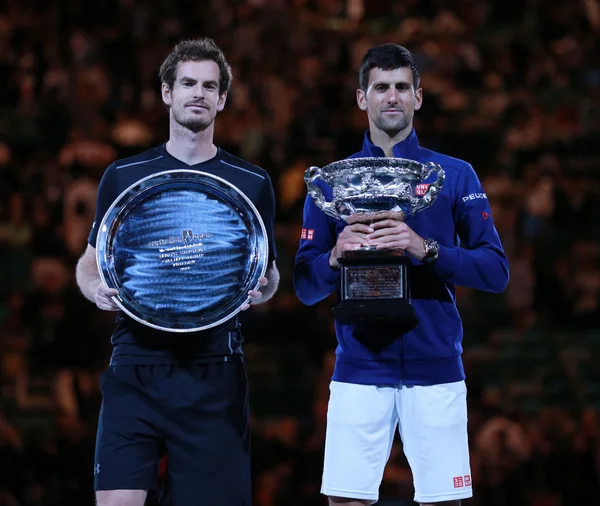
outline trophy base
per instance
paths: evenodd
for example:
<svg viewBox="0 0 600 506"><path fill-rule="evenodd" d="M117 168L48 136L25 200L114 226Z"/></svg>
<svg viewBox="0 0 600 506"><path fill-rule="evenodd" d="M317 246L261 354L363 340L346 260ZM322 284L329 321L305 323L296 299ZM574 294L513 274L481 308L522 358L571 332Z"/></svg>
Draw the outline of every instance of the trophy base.
<svg viewBox="0 0 600 506"><path fill-rule="evenodd" d="M401 299L364 299L360 300L354 299L350 299L344 300L335 305L333 310L336 320L345 325L393 325L395 329L401 332L407 332L413 328L419 323L414 309L408 300L399 298Z"/></svg>
<svg viewBox="0 0 600 506"><path fill-rule="evenodd" d="M409 273L410 261L401 250L378 249L366 247L345 252L339 260L341 267L341 299L334 308L334 315L337 321L345 325L366 325L379 328L389 326L402 333L409 331L417 325L418 321L413 307L410 303Z"/></svg>

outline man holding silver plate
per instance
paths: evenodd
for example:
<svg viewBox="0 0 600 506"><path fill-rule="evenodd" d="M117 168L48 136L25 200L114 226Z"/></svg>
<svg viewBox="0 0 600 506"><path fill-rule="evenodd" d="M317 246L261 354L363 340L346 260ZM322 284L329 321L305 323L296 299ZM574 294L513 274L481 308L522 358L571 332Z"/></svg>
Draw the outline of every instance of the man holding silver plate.
<svg viewBox="0 0 600 506"><path fill-rule="evenodd" d="M110 365L101 378L103 401L99 418L94 471L98 506L143 506L148 491L159 489L158 471L162 456L167 455L166 490L172 506L209 505L239 506L251 503L250 476L248 390L242 350L243 338L238 313L272 297L279 283L273 227L275 203L271 179L265 171L226 152L213 143L215 115L223 109L232 80L231 69L220 49L209 38L179 42L161 66L162 98L169 111L170 133L168 142L136 156L113 163L107 168L98 190L96 219L89 236L89 245L77 265L77 281L82 293L102 310L118 311Z"/></svg>
<svg viewBox="0 0 600 506"><path fill-rule="evenodd" d="M337 290L338 302L333 311L338 342L328 410L322 492L329 497L329 505L361 506L376 503L384 470L397 427L415 484L414 500L422 505L460 505L461 500L472 496L467 429L466 385L462 359L462 326L455 299L455 285L500 293L507 287L509 273L508 262L492 219L488 199L471 164L421 147L413 127L414 112L423 105L418 71L410 51L393 43L372 47L363 58L359 74L358 107L367 113L369 127L360 153L323 167L308 167L305 176L308 192L294 277L297 295L306 305L316 304Z"/></svg>

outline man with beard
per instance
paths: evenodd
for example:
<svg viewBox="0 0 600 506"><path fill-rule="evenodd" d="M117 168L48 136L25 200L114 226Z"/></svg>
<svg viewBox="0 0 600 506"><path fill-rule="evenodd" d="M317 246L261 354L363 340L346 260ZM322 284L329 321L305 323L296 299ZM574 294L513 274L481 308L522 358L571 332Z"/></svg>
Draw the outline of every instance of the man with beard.
<svg viewBox="0 0 600 506"><path fill-rule="evenodd" d="M471 165L466 162L420 147L413 126L413 114L421 108L423 98L418 71L411 53L403 47L393 44L383 44L370 49L363 59L359 74L358 107L367 113L369 128L365 136L362 150L351 157L392 157L416 160L421 163L438 162L446 172L444 187L431 207L403 220L390 213L372 224L358 223L350 224L328 216L307 195L302 228L311 232L301 236L294 274L297 296L307 305L316 304L340 288L340 268L338 260L344 251L367 247L405 251L411 262L411 300L418 322L408 330L397 325L377 326L335 324L338 343L328 409L322 493L328 496L330 505L358 506L369 505L378 500L379 489L397 426L413 476L415 501L423 505L460 505L462 499L472 496L467 429L466 385L462 359L462 326L455 302L455 286L460 285L493 292L503 292L508 282L508 262L493 222L487 197ZM327 200L332 200L332 190L322 184Z"/></svg>
<svg viewBox="0 0 600 506"><path fill-rule="evenodd" d="M114 348L109 367L103 374L101 385L103 401L99 419L94 470L98 506L143 506L148 490L156 490L160 459L167 451L168 461L166 477L172 506L205 505L249 505L251 501L249 459L249 420L246 375L242 351L242 334L237 316L209 330L177 336L139 324L127 315L119 312L112 342ZM99 185L95 222L88 239L89 243L77 266L77 282L84 296L103 310L119 311L112 298L118 293L102 283L96 264L95 251L98 227L111 204L122 192L140 179L165 170L192 169L209 173L231 182L253 202L265 223L270 253L266 276L260 279L261 288L248 294L252 305L270 299L278 287L279 275L275 263L276 255L273 226L275 204L272 183L265 171L222 150L213 143L215 116L223 110L232 79L231 69L220 49L209 39L181 41L161 65L162 97L169 111L170 135L166 143L133 157L117 161L108 167Z"/></svg>

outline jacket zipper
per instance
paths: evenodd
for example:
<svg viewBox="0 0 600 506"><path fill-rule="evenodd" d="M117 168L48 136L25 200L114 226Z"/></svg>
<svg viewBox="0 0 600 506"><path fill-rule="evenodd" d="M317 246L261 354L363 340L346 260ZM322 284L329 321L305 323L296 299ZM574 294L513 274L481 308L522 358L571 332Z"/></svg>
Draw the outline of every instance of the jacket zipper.
<svg viewBox="0 0 600 506"><path fill-rule="evenodd" d="M400 337L399 347L399 351L401 368L400 386L404 386L404 363L403 336Z"/></svg>

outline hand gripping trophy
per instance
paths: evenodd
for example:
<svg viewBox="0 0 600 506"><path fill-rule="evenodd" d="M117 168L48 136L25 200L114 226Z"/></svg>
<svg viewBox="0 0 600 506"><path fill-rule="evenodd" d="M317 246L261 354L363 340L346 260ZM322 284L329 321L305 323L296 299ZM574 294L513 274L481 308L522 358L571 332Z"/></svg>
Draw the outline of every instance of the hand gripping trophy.
<svg viewBox="0 0 600 506"><path fill-rule="evenodd" d="M366 157L341 160L322 167L311 167L306 170L304 178L310 196L322 211L333 218L344 220L347 224L360 223L372 223L380 219L391 218L403 220L433 205L444 184L445 174L441 166L433 162L424 164L413 160L383 157L379 158ZM372 247L362 247L356 250L345 251L339 261L341 268L341 297L334 309L335 318L343 324L388 322L399 324L406 328L413 328L417 322L414 310L410 303L410 287L409 280L411 261L402 251ZM331 201L327 201L319 181L330 187L333 196ZM437 176L430 184L426 184L433 176Z"/></svg>

